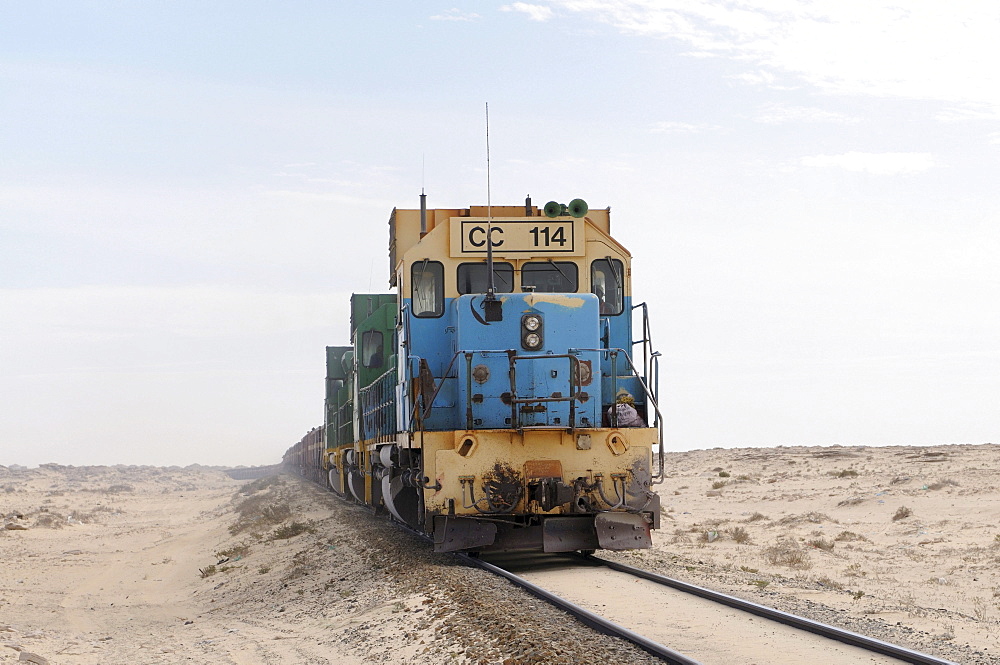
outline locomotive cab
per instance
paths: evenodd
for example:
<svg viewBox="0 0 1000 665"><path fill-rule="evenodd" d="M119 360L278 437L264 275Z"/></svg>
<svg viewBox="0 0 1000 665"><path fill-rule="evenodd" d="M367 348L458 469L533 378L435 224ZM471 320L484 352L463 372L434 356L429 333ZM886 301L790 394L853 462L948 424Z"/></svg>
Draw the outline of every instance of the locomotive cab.
<svg viewBox="0 0 1000 665"><path fill-rule="evenodd" d="M544 215L528 201L522 206L394 210L390 218L390 284L398 294L357 295L352 298L352 347L330 347L328 370L326 448L322 460L331 487L433 536L436 551L534 550L561 551L650 547L652 530L659 527L659 499L653 490L652 448L659 443L662 424L656 404L656 359L650 345L644 306L632 306L629 252L610 236L610 210L589 210L580 199L567 206L548 203ZM640 342L633 344L633 309L642 316ZM633 417L622 418L620 404L626 397Z"/></svg>

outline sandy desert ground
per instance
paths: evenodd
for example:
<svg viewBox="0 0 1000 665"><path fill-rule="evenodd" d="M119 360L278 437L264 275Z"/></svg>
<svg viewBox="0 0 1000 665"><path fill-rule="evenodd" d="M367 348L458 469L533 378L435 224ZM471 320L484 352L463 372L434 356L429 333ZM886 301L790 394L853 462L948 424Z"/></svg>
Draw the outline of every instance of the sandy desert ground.
<svg viewBox="0 0 1000 665"><path fill-rule="evenodd" d="M31 469L0 467L0 662L71 663L507 663L654 662L643 653L602 636L546 633L563 616L486 574L467 569L365 511L291 476L236 482L217 470L198 467L66 467L53 464ZM692 451L667 454L662 526L651 550L613 554L629 563L966 663L1000 663L1000 531L1000 446L988 444L927 447L791 447Z"/></svg>

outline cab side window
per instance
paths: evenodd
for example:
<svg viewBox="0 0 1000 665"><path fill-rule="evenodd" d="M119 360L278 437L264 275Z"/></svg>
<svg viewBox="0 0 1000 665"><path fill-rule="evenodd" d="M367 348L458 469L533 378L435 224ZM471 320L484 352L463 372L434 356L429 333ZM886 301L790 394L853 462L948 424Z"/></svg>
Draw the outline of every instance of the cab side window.
<svg viewBox="0 0 1000 665"><path fill-rule="evenodd" d="M606 258L593 261L591 265L591 291L600 299L600 315L617 315L622 313L624 304L624 275L622 260Z"/></svg>
<svg viewBox="0 0 1000 665"><path fill-rule="evenodd" d="M424 318L432 318L441 316L444 311L444 271L443 266L440 262L428 261L413 263L411 271L411 309L414 316Z"/></svg>
<svg viewBox="0 0 1000 665"><path fill-rule="evenodd" d="M381 368L384 362L383 353L383 333L380 331L370 330L362 333L362 346L361 350L362 360L362 365L367 368Z"/></svg>

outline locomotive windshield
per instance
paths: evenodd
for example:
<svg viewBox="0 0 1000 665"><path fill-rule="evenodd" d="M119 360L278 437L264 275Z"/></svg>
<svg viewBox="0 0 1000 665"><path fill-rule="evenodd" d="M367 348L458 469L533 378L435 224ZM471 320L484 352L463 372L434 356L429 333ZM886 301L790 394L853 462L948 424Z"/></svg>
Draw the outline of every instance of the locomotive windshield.
<svg viewBox="0 0 1000 665"><path fill-rule="evenodd" d="M486 293L489 284L487 267L486 263L463 263L458 266L457 272L458 294L473 294ZM511 263L493 263L494 281L495 291L499 293L512 293L514 289L514 269Z"/></svg>
<svg viewBox="0 0 1000 665"><path fill-rule="evenodd" d="M578 266L572 262L549 262L528 262L523 265L521 271L521 279L522 289L526 287L534 287L534 291L545 293L563 293L576 292L578 288Z"/></svg>

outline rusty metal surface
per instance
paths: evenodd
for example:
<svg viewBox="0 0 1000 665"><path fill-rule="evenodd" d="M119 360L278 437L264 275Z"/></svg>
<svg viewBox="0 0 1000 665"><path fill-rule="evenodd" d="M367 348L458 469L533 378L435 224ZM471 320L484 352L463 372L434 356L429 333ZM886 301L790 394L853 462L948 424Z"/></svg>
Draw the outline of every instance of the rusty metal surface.
<svg viewBox="0 0 1000 665"><path fill-rule="evenodd" d="M632 513L604 512L597 515L595 519L595 526L600 545L602 549L617 550L647 548L651 547L651 537L650 524L644 515Z"/></svg>

